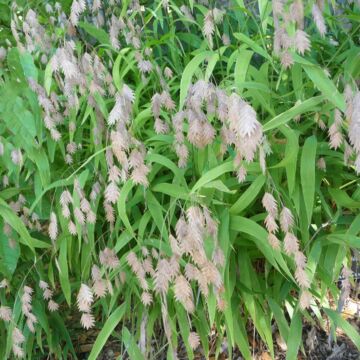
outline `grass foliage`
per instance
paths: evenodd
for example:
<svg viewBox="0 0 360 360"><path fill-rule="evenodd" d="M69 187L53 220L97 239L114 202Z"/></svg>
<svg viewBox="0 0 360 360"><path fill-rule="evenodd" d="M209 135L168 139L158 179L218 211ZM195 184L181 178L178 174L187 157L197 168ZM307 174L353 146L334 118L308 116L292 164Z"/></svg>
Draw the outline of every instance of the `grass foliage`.
<svg viewBox="0 0 360 360"><path fill-rule="evenodd" d="M360 184L358 176L360 169L360 96L358 91L360 67L359 28L360 13L357 1L175 1L73 1L75 2L0 1L0 175L0 319L0 359L22 356L34 359L50 354L59 359L77 358L77 338L93 327L96 337L89 358L95 360L111 337L131 359L156 358L165 348L168 359L175 359L179 345L184 343L189 360L200 343L206 357L210 351L218 355L226 338L230 357L236 346L247 360L253 357L247 331L252 327L274 358L275 331L288 343L287 360L296 359L302 348L302 319L325 328L328 321L341 328L360 349L360 334L335 311L353 281L350 274L352 252L360 248ZM209 334L215 335L215 348L209 349ZM345 276L341 287L336 286L341 272Z"/></svg>

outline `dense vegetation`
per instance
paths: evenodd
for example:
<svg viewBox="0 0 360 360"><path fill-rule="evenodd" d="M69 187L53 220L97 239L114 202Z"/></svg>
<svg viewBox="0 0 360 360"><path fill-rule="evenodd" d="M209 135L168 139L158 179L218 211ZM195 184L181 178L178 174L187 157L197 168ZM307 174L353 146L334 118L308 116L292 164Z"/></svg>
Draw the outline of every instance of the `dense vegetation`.
<svg viewBox="0 0 360 360"><path fill-rule="evenodd" d="M359 2L347 1L260 0L256 1L178 1L82 0L53 2L1 0L0 5L0 175L0 358L52 356L65 359L76 358L76 339L92 328L96 335L89 357L96 360L109 338L115 339L131 359L157 359L165 349L168 359L176 359L179 346L183 343L190 360L200 346L207 357L210 337L215 340L214 354L219 354L224 338L228 345L229 357L237 347L245 359L251 359L253 350L248 337L249 328L261 338L271 356L275 357L275 332L287 343L287 359L296 359L301 349L302 318L323 328L340 327L359 349L360 334L339 315L354 282L351 270L351 255L360 248L360 93Z"/></svg>

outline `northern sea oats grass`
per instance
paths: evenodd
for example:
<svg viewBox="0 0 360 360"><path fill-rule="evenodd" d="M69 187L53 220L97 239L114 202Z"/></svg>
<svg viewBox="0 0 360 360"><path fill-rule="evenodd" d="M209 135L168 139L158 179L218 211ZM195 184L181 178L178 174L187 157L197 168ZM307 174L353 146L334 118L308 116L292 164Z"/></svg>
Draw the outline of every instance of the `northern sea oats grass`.
<svg viewBox="0 0 360 360"><path fill-rule="evenodd" d="M297 359L302 344L302 320L325 329L340 327L359 349L360 335L340 314L356 283L351 260L359 254L360 234L360 93L359 2L286 0L260 1L161 1L80 0L55 2L2 1L0 5L0 177L0 358L31 358L37 354L61 359L78 358L78 338L95 333L88 359L96 359L110 339L130 359L178 358L185 346L186 358L220 353L225 345L230 359L236 347L247 360L259 350L249 340L249 332L258 336L272 359L278 354L275 342L287 343L287 360Z"/></svg>

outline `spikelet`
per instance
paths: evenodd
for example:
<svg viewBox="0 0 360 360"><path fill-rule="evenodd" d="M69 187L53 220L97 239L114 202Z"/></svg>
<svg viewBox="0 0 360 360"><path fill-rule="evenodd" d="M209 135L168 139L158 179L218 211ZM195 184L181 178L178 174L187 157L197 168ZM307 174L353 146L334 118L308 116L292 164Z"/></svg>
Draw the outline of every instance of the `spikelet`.
<svg viewBox="0 0 360 360"><path fill-rule="evenodd" d="M92 289L96 297L97 296L99 298L105 297L107 292L107 286L106 281L102 279L97 279L99 280L95 280L93 285Z"/></svg>
<svg viewBox="0 0 360 360"><path fill-rule="evenodd" d="M303 268L297 267L295 271L295 278L301 288L308 289L310 286L310 281L307 274Z"/></svg>
<svg viewBox="0 0 360 360"><path fill-rule="evenodd" d="M48 231L50 239L54 242L56 240L58 233L58 227L56 214L53 211L50 216L50 221Z"/></svg>
<svg viewBox="0 0 360 360"><path fill-rule="evenodd" d="M239 183L241 183L245 181L247 175L247 171L245 167L244 166L240 166L240 167L237 171L236 176Z"/></svg>
<svg viewBox="0 0 360 360"><path fill-rule="evenodd" d="M68 226L68 230L71 235L75 236L77 233L76 225L75 225L73 221L69 221Z"/></svg>
<svg viewBox="0 0 360 360"><path fill-rule="evenodd" d="M220 247L217 247L214 252L213 255L212 260L215 266L218 266L223 267L225 264L225 257L224 253Z"/></svg>
<svg viewBox="0 0 360 360"><path fill-rule="evenodd" d="M298 250L299 249L298 240L295 235L289 232L287 232L284 239L284 250L286 254L290 255L294 255Z"/></svg>
<svg viewBox="0 0 360 360"><path fill-rule="evenodd" d="M300 308L303 310L304 310L310 307L312 299L311 293L307 290L303 290L301 293L299 301Z"/></svg>
<svg viewBox="0 0 360 360"><path fill-rule="evenodd" d="M72 3L71 8L70 19L71 23L75 26L77 25L79 20L79 16L84 12L86 8L86 4L85 0L74 0Z"/></svg>
<svg viewBox="0 0 360 360"><path fill-rule="evenodd" d="M20 149L15 149L11 151L11 158L12 162L16 165L21 165L23 161L22 154Z"/></svg>
<svg viewBox="0 0 360 360"><path fill-rule="evenodd" d="M44 288L43 294L43 298L46 300L48 300L52 298L53 296L53 291L51 289L47 288L45 290Z"/></svg>
<svg viewBox="0 0 360 360"><path fill-rule="evenodd" d="M181 257L183 253L180 244L179 244L177 239L172 235L170 233L169 237L169 241L171 249L174 255L177 256Z"/></svg>
<svg viewBox="0 0 360 360"><path fill-rule="evenodd" d="M74 216L78 223L82 225L85 225L85 217L83 213L80 208L76 207L74 210Z"/></svg>
<svg viewBox="0 0 360 360"><path fill-rule="evenodd" d="M305 255L300 251L296 251L294 255L295 262L297 267L305 268L307 260Z"/></svg>
<svg viewBox="0 0 360 360"><path fill-rule="evenodd" d="M86 218L86 222L89 224L95 224L96 222L96 213L91 210L87 213Z"/></svg>
<svg viewBox="0 0 360 360"><path fill-rule="evenodd" d="M77 296L77 304L79 311L84 312L90 312L90 308L93 301L93 294L91 289L85 284L81 284L81 286L79 292Z"/></svg>
<svg viewBox="0 0 360 360"><path fill-rule="evenodd" d="M308 35L303 31L298 29L295 34L295 38L294 42L296 50L302 55L304 55L305 52L310 50L311 45L310 42Z"/></svg>
<svg viewBox="0 0 360 360"><path fill-rule="evenodd" d="M131 175L131 178L136 185L142 185L146 188L149 184L147 177L147 176L150 171L149 167L143 164L139 165L141 166L136 167L133 171Z"/></svg>
<svg viewBox="0 0 360 360"><path fill-rule="evenodd" d="M81 324L85 329L89 329L95 326L95 321L94 316L90 313L83 313L81 317Z"/></svg>
<svg viewBox="0 0 360 360"><path fill-rule="evenodd" d="M293 58L290 52L286 51L285 51L281 53L281 55L280 60L282 65L286 70L294 64L294 62Z"/></svg>
<svg viewBox="0 0 360 360"><path fill-rule="evenodd" d="M195 332L190 332L188 339L189 344L192 349L195 350L197 349L200 344L200 339L199 335Z"/></svg>
<svg viewBox="0 0 360 360"><path fill-rule="evenodd" d="M157 293L162 294L166 294L168 290L170 281L171 281L171 271L169 263L166 259L160 259L157 265L154 276L154 288Z"/></svg>
<svg viewBox="0 0 360 360"><path fill-rule="evenodd" d="M25 338L21 331L16 327L15 326L12 332L12 339L13 343L17 345L22 344L25 340Z"/></svg>
<svg viewBox="0 0 360 360"><path fill-rule="evenodd" d="M105 190L105 200L109 203L115 204L117 201L120 194L118 187L115 182L110 182L107 186Z"/></svg>
<svg viewBox="0 0 360 360"><path fill-rule="evenodd" d="M219 289L222 285L222 279L220 273L216 267L212 262L208 261L206 261L202 266L200 270L204 277L207 283L207 284L211 284L215 286L215 287Z"/></svg>
<svg viewBox="0 0 360 360"><path fill-rule="evenodd" d="M294 224L294 220L293 216L291 212L287 207L283 207L280 213L280 222L281 230L286 233L290 231Z"/></svg>
<svg viewBox="0 0 360 360"><path fill-rule="evenodd" d="M69 207L66 205L62 207L62 214L65 219L69 219L71 215Z"/></svg>
<svg viewBox="0 0 360 360"><path fill-rule="evenodd" d="M326 170L326 162L324 157L320 157L317 161L316 165L318 169L325 172ZM344 159L344 163L346 164L347 163ZM345 154L344 154L344 158L345 158ZM346 149L345 151L344 153L346 152Z"/></svg>
<svg viewBox="0 0 360 360"><path fill-rule="evenodd" d="M268 241L272 248L278 250L280 249L280 242L278 238L273 233L269 233L268 236Z"/></svg>
<svg viewBox="0 0 360 360"><path fill-rule="evenodd" d="M173 77L173 73L171 69L169 67L165 67L164 71L164 75L167 79L171 79Z"/></svg>
<svg viewBox="0 0 360 360"><path fill-rule="evenodd" d="M104 207L106 219L110 224L113 224L115 221L115 216L113 207L110 203L106 202L104 202Z"/></svg>
<svg viewBox="0 0 360 360"><path fill-rule="evenodd" d="M324 37L326 33L327 30L326 29L325 21L322 13L318 5L315 3L312 8L312 15L316 26L321 36Z"/></svg>
<svg viewBox="0 0 360 360"><path fill-rule="evenodd" d="M350 113L349 120L348 136L349 136L350 143L353 147L357 153L360 153L360 91L358 91L354 96L352 100Z"/></svg>
<svg viewBox="0 0 360 360"><path fill-rule="evenodd" d="M18 345L17 344L13 344L12 347L13 354L14 354L16 358L23 358L25 355L23 349Z"/></svg>
<svg viewBox="0 0 360 360"><path fill-rule="evenodd" d="M181 303L184 307L187 312L191 313L194 311L194 307L192 291L191 287L189 283L183 275L180 275L176 277L174 284L174 291L175 299Z"/></svg>
<svg viewBox="0 0 360 360"><path fill-rule="evenodd" d="M254 109L248 104L244 101L236 94L232 94L229 99L229 123L230 127L239 137L243 138L248 137L253 135L259 125L259 123L256 118L256 113Z"/></svg>
<svg viewBox="0 0 360 360"><path fill-rule="evenodd" d="M0 306L0 319L6 322L10 322L12 317L12 311L10 307L6 306Z"/></svg>
<svg viewBox="0 0 360 360"><path fill-rule="evenodd" d="M206 14L204 18L203 32L205 37L208 39L210 47L212 47L212 37L215 31L215 26L213 14L212 10L209 10Z"/></svg>
<svg viewBox="0 0 360 360"><path fill-rule="evenodd" d="M266 217L264 222L267 229L269 233L276 233L278 230L278 226L274 217L270 214L269 213Z"/></svg>
<svg viewBox="0 0 360 360"><path fill-rule="evenodd" d="M120 262L114 250L109 248L105 248L104 250L100 251L99 257L100 263L105 267L109 267L107 268L113 269L117 268L119 266Z"/></svg>
<svg viewBox="0 0 360 360"><path fill-rule="evenodd" d="M151 293L147 292L143 292L141 296L141 300L144 306L150 306L153 300Z"/></svg>
<svg viewBox="0 0 360 360"><path fill-rule="evenodd" d="M272 217L277 218L278 208L277 203L275 199L271 193L265 192L265 193L262 199L262 204L263 206L266 210Z"/></svg>
<svg viewBox="0 0 360 360"><path fill-rule="evenodd" d="M59 304L54 301L51 298L48 303L48 308L50 312L54 312L58 310L59 308Z"/></svg>

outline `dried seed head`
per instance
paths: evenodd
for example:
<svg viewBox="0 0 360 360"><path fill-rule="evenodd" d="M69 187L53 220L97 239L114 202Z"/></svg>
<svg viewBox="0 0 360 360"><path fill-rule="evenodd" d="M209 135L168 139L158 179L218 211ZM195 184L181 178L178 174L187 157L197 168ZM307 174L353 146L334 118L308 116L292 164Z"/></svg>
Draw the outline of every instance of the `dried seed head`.
<svg viewBox="0 0 360 360"><path fill-rule="evenodd" d="M192 349L195 350L197 349L200 344L200 339L199 335L195 332L190 332L188 339L189 344Z"/></svg>
<svg viewBox="0 0 360 360"><path fill-rule="evenodd" d="M6 306L0 306L0 319L7 322L11 321L12 315L12 311L10 307Z"/></svg>
<svg viewBox="0 0 360 360"><path fill-rule="evenodd" d="M303 290L301 293L299 301L300 307L303 311L304 310L310 307L312 299L312 296L310 292L306 290Z"/></svg>
<svg viewBox="0 0 360 360"><path fill-rule="evenodd" d="M48 303L48 308L50 312L54 312L58 310L59 308L59 304L54 301L51 298Z"/></svg>
<svg viewBox="0 0 360 360"><path fill-rule="evenodd" d="M273 249L279 250L280 248L280 242L278 238L273 233L269 233L268 235L268 239L269 243Z"/></svg>
<svg viewBox="0 0 360 360"><path fill-rule="evenodd" d="M58 228L56 215L53 211L50 216L50 221L48 230L49 236L52 241L55 241L57 237L58 233Z"/></svg>
<svg viewBox="0 0 360 360"><path fill-rule="evenodd" d="M269 214L273 216L273 218L277 218L278 209L276 200L275 199L271 193L265 192L265 193L262 199L262 204L263 206Z"/></svg>
<svg viewBox="0 0 360 360"><path fill-rule="evenodd" d="M283 207L280 214L280 222L281 230L286 233L290 231L294 224L294 220L293 216L291 212L287 207Z"/></svg>
<svg viewBox="0 0 360 360"><path fill-rule="evenodd" d="M160 259L158 263L155 271L154 280L154 288L156 292L162 294L166 294L168 290L170 281L171 281L171 269L169 263L166 259Z"/></svg>
<svg viewBox="0 0 360 360"><path fill-rule="evenodd" d="M298 250L299 249L298 240L295 235L289 232L287 233L286 234L284 240L284 249L287 255L294 255Z"/></svg>
<svg viewBox="0 0 360 360"><path fill-rule="evenodd" d="M175 280L174 287L174 291L175 299L181 303L183 305L187 312L191 313L194 311L193 296L191 287L189 283L183 275L179 275Z"/></svg>
<svg viewBox="0 0 360 360"><path fill-rule="evenodd" d="M265 225L269 233L276 233L278 230L278 226L276 222L274 217L270 214L268 214L265 219Z"/></svg>
<svg viewBox="0 0 360 360"><path fill-rule="evenodd" d="M103 266L108 267L112 269L114 269L119 266L120 262L114 250L109 248L106 248L102 251L100 251L99 258L100 262Z"/></svg>
<svg viewBox="0 0 360 360"><path fill-rule="evenodd" d="M95 326L95 321L94 316L90 313L83 313L81 317L81 324L85 329L89 329Z"/></svg>
<svg viewBox="0 0 360 360"><path fill-rule="evenodd" d="M77 304L80 312L90 312L90 308L93 301L93 297L92 290L85 284L81 284L81 285L77 298Z"/></svg>
<svg viewBox="0 0 360 360"><path fill-rule="evenodd" d="M325 35L327 30L326 29L325 21L322 13L318 5L315 3L312 8L312 13L315 24L321 36L324 37Z"/></svg>
<svg viewBox="0 0 360 360"><path fill-rule="evenodd" d="M146 306L150 306L153 300L151 293L147 292L143 292L141 296L141 300L145 307Z"/></svg>

